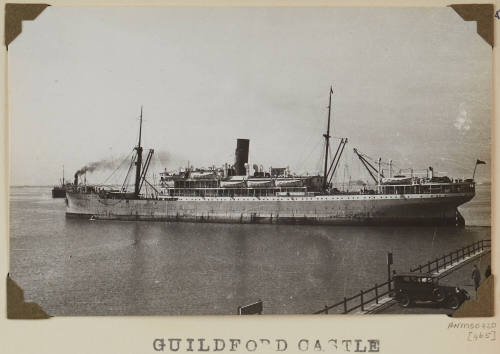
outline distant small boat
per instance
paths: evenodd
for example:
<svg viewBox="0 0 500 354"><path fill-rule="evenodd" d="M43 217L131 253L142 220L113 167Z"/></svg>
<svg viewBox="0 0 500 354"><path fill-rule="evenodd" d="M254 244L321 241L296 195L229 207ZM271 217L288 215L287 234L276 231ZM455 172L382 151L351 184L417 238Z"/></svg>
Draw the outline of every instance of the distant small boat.
<svg viewBox="0 0 500 354"><path fill-rule="evenodd" d="M54 186L52 190L52 198L65 198L66 196L66 187L64 179L64 165L63 168L63 173L61 183L62 184L58 186Z"/></svg>
<svg viewBox="0 0 500 354"><path fill-rule="evenodd" d="M63 186L54 186L54 188L52 190L52 198L65 198L66 196L66 187L62 185Z"/></svg>

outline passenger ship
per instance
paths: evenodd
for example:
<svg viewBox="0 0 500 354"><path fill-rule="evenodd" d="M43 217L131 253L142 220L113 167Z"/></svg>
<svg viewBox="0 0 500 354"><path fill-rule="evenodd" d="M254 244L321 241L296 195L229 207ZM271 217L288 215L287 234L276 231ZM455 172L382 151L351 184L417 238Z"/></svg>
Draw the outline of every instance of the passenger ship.
<svg viewBox="0 0 500 354"><path fill-rule="evenodd" d="M332 159L328 157L330 138L330 119L332 90L330 90L328 122L325 144L324 174L315 176L298 176L290 172L288 168L271 168L264 170L262 166L248 164L249 140L238 138L234 164L204 169L187 168L176 173L161 172L159 186L148 182L146 176L154 151L149 150L146 160L142 159L141 135L142 131L142 108L140 119L139 141L134 149L135 155L130 165L129 172L135 167L134 192L127 191L126 182L119 190L79 184L77 172L72 188L66 192L67 204L66 215L84 217L93 219L208 222L358 225L464 225L464 220L457 208L475 196L475 183L473 179L462 180L435 176L432 167L428 167L426 177L415 176L411 170L405 175L384 175L379 158L377 166L358 150L354 149L361 162L365 166L374 182L374 187L370 189L366 187L354 192L341 192L332 187L332 180L347 142L343 137L340 142ZM147 195L141 192L146 184L154 193Z"/></svg>

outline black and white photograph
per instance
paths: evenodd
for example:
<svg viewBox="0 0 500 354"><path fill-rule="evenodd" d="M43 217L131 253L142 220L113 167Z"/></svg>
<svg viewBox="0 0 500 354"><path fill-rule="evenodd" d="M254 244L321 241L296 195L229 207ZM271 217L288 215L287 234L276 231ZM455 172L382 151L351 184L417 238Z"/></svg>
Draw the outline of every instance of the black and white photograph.
<svg viewBox="0 0 500 354"><path fill-rule="evenodd" d="M491 152L493 39L480 21L469 18L467 7L180 7L87 7L43 6L7 43L9 180L9 280L39 317L169 315L333 315L426 314L492 316L492 295L491 202ZM22 309L12 310L10 318L25 318Z"/></svg>

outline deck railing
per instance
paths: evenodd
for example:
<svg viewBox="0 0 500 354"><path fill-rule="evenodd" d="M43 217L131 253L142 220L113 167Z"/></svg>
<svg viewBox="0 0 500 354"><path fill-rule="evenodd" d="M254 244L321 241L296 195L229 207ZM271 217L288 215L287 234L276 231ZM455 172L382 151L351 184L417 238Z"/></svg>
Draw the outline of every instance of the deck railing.
<svg viewBox="0 0 500 354"><path fill-rule="evenodd" d="M484 240L480 240L456 250L449 253L426 263L413 268L410 268L410 272L417 272L421 273L426 272L428 273L437 272L444 269L449 266L486 249L491 248L491 239L486 239Z"/></svg>

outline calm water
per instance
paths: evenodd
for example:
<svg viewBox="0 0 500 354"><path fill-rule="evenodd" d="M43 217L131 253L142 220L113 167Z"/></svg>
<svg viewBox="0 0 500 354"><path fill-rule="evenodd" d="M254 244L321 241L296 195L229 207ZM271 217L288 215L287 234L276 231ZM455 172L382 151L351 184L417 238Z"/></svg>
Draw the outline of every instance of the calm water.
<svg viewBox="0 0 500 354"><path fill-rule="evenodd" d="M265 314L311 313L371 285L386 281L386 252L394 252L395 269L402 271L474 241L490 237L490 186L478 186L476 197L461 209L468 225L464 228L394 227L359 227L215 224L97 221L66 219L64 199L52 199L48 187L12 187L10 191L11 234L10 241L10 272L13 279L24 289L26 301L37 301L50 315L73 315L216 314L235 314L237 306L263 299Z"/></svg>

